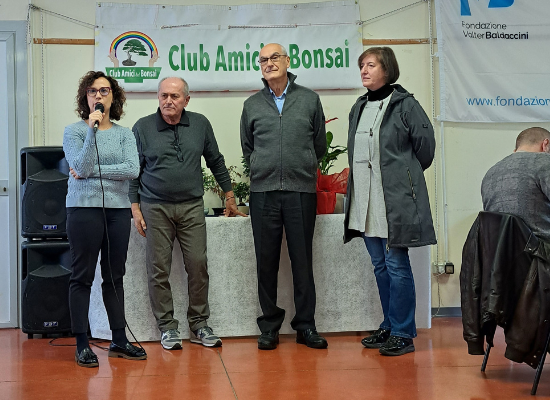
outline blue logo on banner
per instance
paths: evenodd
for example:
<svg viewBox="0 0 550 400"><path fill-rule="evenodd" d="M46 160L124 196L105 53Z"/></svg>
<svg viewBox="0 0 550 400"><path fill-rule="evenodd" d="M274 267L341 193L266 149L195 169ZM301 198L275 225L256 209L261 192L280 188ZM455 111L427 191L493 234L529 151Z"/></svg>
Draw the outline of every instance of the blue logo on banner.
<svg viewBox="0 0 550 400"><path fill-rule="evenodd" d="M504 8L512 6L514 2L514 0L489 0L488 8ZM460 0L461 4L461 15L464 16L471 16L471 13L469 3L470 0Z"/></svg>

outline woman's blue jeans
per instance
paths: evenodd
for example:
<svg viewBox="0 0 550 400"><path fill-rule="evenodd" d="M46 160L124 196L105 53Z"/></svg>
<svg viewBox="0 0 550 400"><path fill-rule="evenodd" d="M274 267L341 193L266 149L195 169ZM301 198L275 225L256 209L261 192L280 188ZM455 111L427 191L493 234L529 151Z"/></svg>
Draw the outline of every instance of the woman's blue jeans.
<svg viewBox="0 0 550 400"><path fill-rule="evenodd" d="M384 319L380 326L381 329L390 330L392 335L407 338L415 338L417 335L415 321L415 314L416 300L414 280L408 254L408 248L386 248L387 238L369 237L362 235L372 261L382 307Z"/></svg>

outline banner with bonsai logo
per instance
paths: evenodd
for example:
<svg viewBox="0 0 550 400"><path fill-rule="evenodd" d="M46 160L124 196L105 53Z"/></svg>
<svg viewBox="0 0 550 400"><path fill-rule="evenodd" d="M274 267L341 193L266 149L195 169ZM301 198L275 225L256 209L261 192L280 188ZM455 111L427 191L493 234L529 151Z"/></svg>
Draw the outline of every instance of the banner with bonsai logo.
<svg viewBox="0 0 550 400"><path fill-rule="evenodd" d="M267 43L276 42L284 45L290 58L290 70L299 76L299 83L313 89L344 89L361 87L356 61L363 49L358 6L352 0L338 3L309 3L292 5L262 4L239 6L173 6L108 3L98 3L96 17L95 70L102 70L119 81L127 91L151 92L157 90L159 79L168 76L181 76L187 80L192 91L256 90L262 88L260 67L258 63L259 50Z"/></svg>

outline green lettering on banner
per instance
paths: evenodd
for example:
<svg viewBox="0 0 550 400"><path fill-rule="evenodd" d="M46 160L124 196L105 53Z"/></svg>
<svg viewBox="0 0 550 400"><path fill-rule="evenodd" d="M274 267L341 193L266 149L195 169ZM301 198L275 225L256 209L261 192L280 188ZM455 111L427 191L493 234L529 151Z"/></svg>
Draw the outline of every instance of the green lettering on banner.
<svg viewBox="0 0 550 400"><path fill-rule="evenodd" d="M327 48L325 52L325 54L327 61L325 65L326 68L332 68L334 64L333 58L331 54L329 54L333 52L333 49L331 48Z"/></svg>
<svg viewBox="0 0 550 400"><path fill-rule="evenodd" d="M175 71L179 70L179 65L178 65L173 62L173 55L174 53L179 51L179 50L178 46L174 45L170 47L168 58L171 69Z"/></svg>
<svg viewBox="0 0 550 400"><path fill-rule="evenodd" d="M188 70L191 71L196 71L198 66L197 59L197 53L195 52L193 53L187 53L187 60Z"/></svg>
<svg viewBox="0 0 550 400"><path fill-rule="evenodd" d="M336 57L335 58L335 64L336 68L342 68L344 65L344 58L342 49L338 47L338 48L335 49L335 53L337 53Z"/></svg>
<svg viewBox="0 0 550 400"><path fill-rule="evenodd" d="M238 71L239 69L239 64L240 66L240 71L244 71L244 56L242 52L228 52L228 57L229 71L233 71L231 70Z"/></svg>
<svg viewBox="0 0 550 400"><path fill-rule="evenodd" d="M181 67L180 65L181 70L185 70L185 46L186 45L182 44L180 46L181 48L180 55L181 63Z"/></svg>
<svg viewBox="0 0 550 400"><path fill-rule="evenodd" d="M258 58L259 54L259 51L254 51L252 54L252 58L251 63L252 61L252 67L255 71L259 71L260 69L260 68L256 61L254 61Z"/></svg>
<svg viewBox="0 0 550 400"><path fill-rule="evenodd" d="M289 49L290 55L289 53L290 61L290 68L298 68L300 67L299 48L296 44L289 44Z"/></svg>
<svg viewBox="0 0 550 400"><path fill-rule="evenodd" d="M112 68L106 67L106 75L117 79L122 80L126 83L142 83L144 79L158 79L159 75L160 75L161 67L128 67Z"/></svg>
<svg viewBox="0 0 550 400"><path fill-rule="evenodd" d="M318 49L313 51L314 63L314 67L317 68L324 68L324 58L323 51L322 49Z"/></svg>
<svg viewBox="0 0 550 400"><path fill-rule="evenodd" d="M311 67L312 61L312 57L310 51L306 50L305 49L302 53L302 63L304 67L304 68L308 69Z"/></svg>
<svg viewBox="0 0 550 400"><path fill-rule="evenodd" d="M203 51L203 44L199 44L200 62L200 70L203 71L208 71L210 66L210 60L209 55L208 53Z"/></svg>
<svg viewBox="0 0 550 400"><path fill-rule="evenodd" d="M223 45L219 45L217 51L216 62L215 71L217 71L221 68L225 71L227 71L227 66L226 64L224 50Z"/></svg>
<svg viewBox="0 0 550 400"><path fill-rule="evenodd" d="M290 64L290 69L296 69L302 67L306 69L314 68L316 69L345 68L349 68L349 43L347 39L344 42L345 46L332 48L305 49L301 51L298 45L294 43L288 44ZM226 53L223 45L218 45L216 54L215 71L257 71L262 70L258 64L259 51L251 51L251 46L249 42L244 45L246 51L229 51ZM170 68L174 71L186 71L209 71L210 67L210 55L204 48L204 44L199 44L198 52L185 52L185 44L171 46L168 55L168 60ZM120 78L129 79L138 77L124 76L121 75ZM179 51L179 64L176 62ZM261 43L259 48L263 48L263 43ZM119 74L123 74L123 72L116 72Z"/></svg>

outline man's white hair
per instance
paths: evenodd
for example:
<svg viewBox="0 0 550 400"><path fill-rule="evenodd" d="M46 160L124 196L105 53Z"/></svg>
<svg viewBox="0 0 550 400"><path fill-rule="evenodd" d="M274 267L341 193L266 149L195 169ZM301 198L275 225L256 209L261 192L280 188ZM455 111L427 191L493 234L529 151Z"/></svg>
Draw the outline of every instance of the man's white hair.
<svg viewBox="0 0 550 400"><path fill-rule="evenodd" d="M181 80L184 85L184 95L186 98L189 94L189 87L187 83L183 78L175 76L167 76L169 77L165 77L159 81L157 91L157 95L160 91L160 87L162 83L163 82L167 79L171 79L172 78Z"/></svg>

